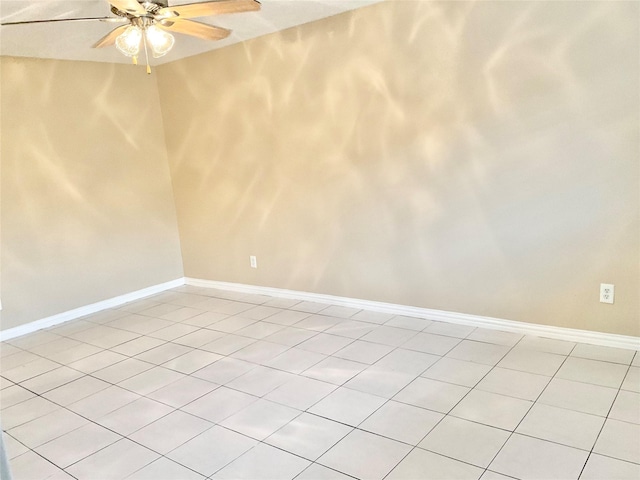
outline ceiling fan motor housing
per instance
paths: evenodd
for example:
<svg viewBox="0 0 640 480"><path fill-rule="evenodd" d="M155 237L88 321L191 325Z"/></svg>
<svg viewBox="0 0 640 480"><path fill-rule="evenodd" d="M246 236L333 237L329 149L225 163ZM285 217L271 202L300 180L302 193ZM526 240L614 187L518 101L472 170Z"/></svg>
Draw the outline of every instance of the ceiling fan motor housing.
<svg viewBox="0 0 640 480"><path fill-rule="evenodd" d="M136 0L147 12L150 16L156 13L160 9L168 7L168 0ZM111 12L119 16L130 18L140 16L140 14L134 14L127 11L123 11L119 9L115 6L111 5Z"/></svg>

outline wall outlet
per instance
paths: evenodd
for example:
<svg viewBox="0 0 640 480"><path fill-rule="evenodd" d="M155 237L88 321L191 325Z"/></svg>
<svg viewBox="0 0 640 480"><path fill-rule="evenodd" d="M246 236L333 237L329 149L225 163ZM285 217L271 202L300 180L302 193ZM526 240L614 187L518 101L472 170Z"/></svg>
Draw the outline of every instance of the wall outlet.
<svg viewBox="0 0 640 480"><path fill-rule="evenodd" d="M250 264L251 268L257 268L257 260L256 256L250 256Z"/></svg>
<svg viewBox="0 0 640 480"><path fill-rule="evenodd" d="M600 302L603 303L614 304L614 284L600 284Z"/></svg>

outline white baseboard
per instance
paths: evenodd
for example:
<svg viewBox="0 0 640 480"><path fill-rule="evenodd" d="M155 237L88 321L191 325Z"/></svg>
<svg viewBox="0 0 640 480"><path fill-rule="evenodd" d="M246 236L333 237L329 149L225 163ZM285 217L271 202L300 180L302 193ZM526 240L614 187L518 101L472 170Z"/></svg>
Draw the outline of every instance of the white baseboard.
<svg viewBox="0 0 640 480"><path fill-rule="evenodd" d="M528 323L482 316L388 303L307 292L191 278L180 278L174 280L78 308L5 330L0 331L0 341L4 341L72 320L110 308L114 308L129 302L141 299L185 284L194 286L232 291L250 294L256 294L349 307L393 314L411 316L458 324L499 330L542 337L627 349L640 350L640 338L636 337Z"/></svg>
<svg viewBox="0 0 640 480"><path fill-rule="evenodd" d="M489 317L395 304L299 291L198 279L186 277L184 281L187 285L253 294L257 294L350 307L380 312L417 317L458 324L499 330L548 338L627 349L640 350L640 337L628 336L599 332L535 324Z"/></svg>
<svg viewBox="0 0 640 480"><path fill-rule="evenodd" d="M108 299L61 313L15 327L0 331L0 341L6 341L41 329L50 327L110 308L114 308L129 302L141 299L185 284L185 278L179 278L174 280Z"/></svg>

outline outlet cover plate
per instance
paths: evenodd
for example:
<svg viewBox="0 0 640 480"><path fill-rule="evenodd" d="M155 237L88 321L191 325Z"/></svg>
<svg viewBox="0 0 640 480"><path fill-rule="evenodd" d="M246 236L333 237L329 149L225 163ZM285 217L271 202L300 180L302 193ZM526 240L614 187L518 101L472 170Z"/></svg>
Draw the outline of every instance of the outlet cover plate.
<svg viewBox="0 0 640 480"><path fill-rule="evenodd" d="M600 302L603 303L614 304L614 284L600 284Z"/></svg>

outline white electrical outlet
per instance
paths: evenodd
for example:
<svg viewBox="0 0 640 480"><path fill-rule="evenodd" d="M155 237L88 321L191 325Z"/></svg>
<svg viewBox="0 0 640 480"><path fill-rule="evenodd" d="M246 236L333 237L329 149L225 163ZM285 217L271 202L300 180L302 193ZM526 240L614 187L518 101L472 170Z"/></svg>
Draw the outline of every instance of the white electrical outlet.
<svg viewBox="0 0 640 480"><path fill-rule="evenodd" d="M600 284L600 302L603 303L614 304L614 284Z"/></svg>
<svg viewBox="0 0 640 480"><path fill-rule="evenodd" d="M251 268L257 268L257 260L256 256L250 256L250 264Z"/></svg>

